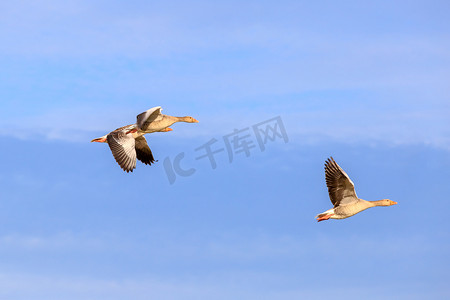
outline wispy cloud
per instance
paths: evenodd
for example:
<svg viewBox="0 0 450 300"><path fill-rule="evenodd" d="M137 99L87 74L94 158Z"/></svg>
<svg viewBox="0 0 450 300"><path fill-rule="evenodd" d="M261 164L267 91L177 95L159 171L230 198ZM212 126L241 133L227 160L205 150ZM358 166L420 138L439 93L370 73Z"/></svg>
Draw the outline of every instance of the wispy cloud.
<svg viewBox="0 0 450 300"><path fill-rule="evenodd" d="M116 299L218 299L256 298L261 299L287 299L302 298L313 299L334 298L338 295L346 295L346 299L398 299L421 299L429 297L444 298L450 295L443 286L433 285L434 290L426 290L419 284L412 288L401 283L394 283L382 285L376 283L356 285L349 283L345 286L339 286L332 283L310 286L283 288L282 278L273 275L261 273L232 273L206 278L192 278L181 280L174 279L144 278L130 278L117 280L111 279L101 279L86 277L73 277L49 276L33 274L2 273L0 277L0 295L9 299L39 299L57 298L69 300L74 299L97 299L101 298Z"/></svg>
<svg viewBox="0 0 450 300"><path fill-rule="evenodd" d="M174 232L164 232L155 230L142 235L139 239L126 238L113 232L94 235L85 233L60 232L56 234L38 235L26 235L13 233L0 236L0 243L3 251L28 251L32 252L38 250L72 252L96 252L114 248L115 252L132 256L143 251L151 255L148 259L168 262L180 260L190 257L190 264L198 260L207 259L217 262L231 262L235 265L243 262L249 265L263 261L289 260L314 256L330 255L353 252L355 257L362 254L369 255L374 259L382 259L387 251L392 259L405 255L412 258L434 250L438 256L450 250L442 247L437 251L435 243L431 242L429 238L419 235L406 236L400 239L396 237L377 237L367 238L356 235L345 237L334 237L328 234L321 234L315 237L297 237L289 235L272 235L264 234L248 236L224 233L214 238L199 237L187 234L183 237L173 236Z"/></svg>
<svg viewBox="0 0 450 300"><path fill-rule="evenodd" d="M69 232L62 232L55 235L33 235L11 234L0 236L0 245L2 245L3 251L17 251L15 250L24 251L68 251L66 250L75 251L86 250L91 251L95 251L95 249L106 249L105 241L90 237L75 235Z"/></svg>
<svg viewBox="0 0 450 300"><path fill-rule="evenodd" d="M379 30L372 30L369 38L351 23L358 22L362 16L353 16L347 23L342 21L341 16L316 5L296 5L292 2L289 6L261 6L259 14L254 14L253 4L241 4L242 13L237 12L233 3L223 3L213 6L200 2L187 5L180 0L175 7L155 4L137 3L125 6L116 3L105 6L103 2L75 1L66 1L63 5L54 1L42 1L38 4L28 1L2 2L0 35L7 39L0 49L2 53L11 55L72 57L77 56L115 56L135 58L156 58L173 57L179 55L195 58L200 54L223 52L224 48L231 55L236 52L249 55L245 50L263 54L266 59L272 57L299 57L303 63L323 61L324 64L332 64L337 67L343 67L349 64L343 62L353 61L355 66L365 67L375 65L380 58L386 58L386 62L409 62L433 56L437 59L443 58L448 59L449 43L445 32L429 35L425 33L418 33L412 36L407 32L390 28L390 34ZM330 18L336 22L336 27L344 29L338 37L332 28L324 27L320 19ZM378 23L371 19L375 16L369 15L368 30L377 29ZM308 11L320 9L322 13L321 18L311 18ZM236 18L231 21L227 12L238 13ZM271 15L271 18L256 18L261 15ZM410 22L418 22L413 15ZM392 66L386 65L387 69L392 70ZM288 60L286 65L293 65Z"/></svg>
<svg viewBox="0 0 450 300"><path fill-rule="evenodd" d="M176 299L231 299L249 297L264 299L290 299L304 297L311 299L321 299L325 296L332 296L339 292L346 293L352 300L367 296L367 290L377 288L370 299L376 299L382 296L388 299L420 299L426 293L431 293L438 298L448 295L449 291L437 282L433 282L433 292L414 280L408 284L395 282L381 278L366 284L344 272L343 278L325 284L297 278L295 274L282 274L276 271L276 267L271 271L261 271L257 266L262 262L273 261L275 265L283 264L287 261L298 265L300 256L309 270L309 276L316 277L321 270L312 270L306 261L320 257L336 258L337 254L343 259L351 252L352 259L364 261L369 256L371 260L386 259L396 261L405 256L418 258L431 251L435 251L437 246L429 241L428 237L413 236L401 238L362 238L358 237L336 238L325 236L310 239L287 236L271 236L264 235L247 238L240 236L224 236L213 242L191 236L183 238L181 243L171 243L167 236L156 241L152 239L152 245L159 244L162 249L156 253L143 244L147 242L141 240L126 247L118 247L123 255L132 257L136 248L146 248L145 252L159 262L164 261L180 264L188 257L190 263L195 264L199 261L209 261L212 267L187 274L183 271L175 275L160 274L150 271L145 274L97 275L94 271L88 275L67 275L64 271L54 275L48 271L37 273L4 272L0 274L0 295L8 298L14 295L13 299L47 299L52 296L67 299L96 299L100 298L117 299L144 299L153 298ZM49 237L37 237L5 236L0 238L1 248L16 247L29 250L58 249L65 252L88 247L93 242L68 234ZM94 241L92 251L98 251L103 247L116 249L118 241L110 241L102 242ZM351 268L353 263L338 260L328 266ZM439 249L435 255L444 255L449 249ZM247 266L245 271L238 267L243 263ZM323 262L316 265L320 268L324 267ZM367 279L368 274L362 276ZM180 253L186 254L180 257Z"/></svg>
<svg viewBox="0 0 450 300"><path fill-rule="evenodd" d="M193 115L202 122L192 125L180 124L172 126L175 131L169 134L179 139L188 138L217 138L232 132L235 128L242 129L276 116L280 115L284 121L291 143L301 143L316 144L332 141L353 144L369 144L376 143L387 144L392 146L422 144L445 149L450 149L449 127L447 123L448 110L406 111L375 112L369 108L353 108L349 107L335 111L326 109L304 111L300 106L295 112L289 112L281 106L279 113L274 109L266 110L262 107L251 112L225 109L219 114L193 111ZM106 107L100 110L87 108L58 110L38 116L1 121L0 135L4 136L27 140L58 140L72 142L86 142L99 135L105 134L121 126L134 123L136 112L130 108L122 109L115 107Z"/></svg>
<svg viewBox="0 0 450 300"><path fill-rule="evenodd" d="M25 0L1 3L0 34L3 42L0 48L8 73L3 77L0 95L7 104L2 111L0 135L29 139L38 138L77 141L91 140L93 133L104 133L134 121L135 115L148 106L171 104L192 115L200 114L202 124L194 129L176 128L185 134L206 136L226 131L231 127L247 126L262 119L257 114L266 116L281 115L289 125L289 133L311 141L334 138L347 141L373 140L392 144L407 143L423 143L448 148L448 106L450 51L448 32L431 25L439 20L440 12L420 5L390 6L388 12L376 6L367 11L357 3L328 6L289 2L288 6L261 6L256 14L253 4L239 4L243 11L236 12L234 4L221 3L215 6L200 2L187 5L179 1L176 7L138 2L134 5L108 4L102 2L70 1L63 5L52 1L42 1L37 5ZM400 8L413 11L419 8L426 13L434 13L436 18L425 19L414 14L405 15L412 25L423 25L424 30L413 33L394 19L388 31L380 29L376 13L396 16ZM346 5L361 9L363 13L342 18L336 11L346 10ZM334 111L326 110L332 101L321 102L320 97L305 95L328 92L329 100L335 100ZM324 26L320 19L325 19L343 30L338 36L333 28ZM374 95L369 100L344 93L356 91ZM321 12L319 20L311 17L310 11ZM355 26L359 22L367 24L366 32ZM305 107L305 103L317 104L321 109ZM238 15L230 22L229 12ZM352 107L352 102L368 108ZM383 110L374 109L379 102Z"/></svg>

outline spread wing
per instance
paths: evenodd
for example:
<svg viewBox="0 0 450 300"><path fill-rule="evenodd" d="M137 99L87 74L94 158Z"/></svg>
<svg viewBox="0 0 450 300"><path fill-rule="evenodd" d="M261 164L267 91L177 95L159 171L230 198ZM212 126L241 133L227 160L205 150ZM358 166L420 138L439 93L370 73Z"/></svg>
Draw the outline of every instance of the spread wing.
<svg viewBox="0 0 450 300"><path fill-rule="evenodd" d="M334 206L345 205L354 202L358 200L354 187L353 183L349 177L341 167L336 163L331 156L325 163L325 177L330 199Z"/></svg>
<svg viewBox="0 0 450 300"><path fill-rule="evenodd" d="M152 154L152 152L148 145L146 140L145 137L141 136L135 139L135 148L137 157L142 163L150 165L155 162L155 160Z"/></svg>
<svg viewBox="0 0 450 300"><path fill-rule="evenodd" d="M159 116L160 116L162 110L163 109L159 106L152 108L142 113L137 116L137 125L140 130L145 131L151 122L152 122Z"/></svg>
<svg viewBox="0 0 450 300"><path fill-rule="evenodd" d="M127 172L131 172L135 169L136 165L136 161L135 140L131 134L126 134L126 131L122 130L116 130L107 135L107 140L108 144L116 161L123 170Z"/></svg>

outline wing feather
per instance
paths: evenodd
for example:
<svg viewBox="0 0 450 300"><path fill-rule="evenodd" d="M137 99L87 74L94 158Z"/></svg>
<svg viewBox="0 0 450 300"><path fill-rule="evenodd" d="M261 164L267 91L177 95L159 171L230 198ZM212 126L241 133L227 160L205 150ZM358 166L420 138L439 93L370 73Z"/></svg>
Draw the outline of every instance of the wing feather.
<svg viewBox="0 0 450 300"><path fill-rule="evenodd" d="M330 199L334 206L345 205L354 202L358 200L354 187L354 184L344 170L336 163L332 157L326 160L325 167L325 177Z"/></svg>
<svg viewBox="0 0 450 300"><path fill-rule="evenodd" d="M161 106L157 106L157 107L152 108L142 113L137 116L137 125L140 130L145 131L150 124L151 123L159 116L160 116L162 110Z"/></svg>
<svg viewBox="0 0 450 300"><path fill-rule="evenodd" d="M131 134L126 134L126 130L116 130L107 135L107 140L108 144L114 157L116 161L123 170L127 172L131 172L135 169L136 165L136 161L135 140Z"/></svg>
<svg viewBox="0 0 450 300"><path fill-rule="evenodd" d="M145 137L141 136L135 139L135 148L137 157L141 162L145 164L150 165L155 162L155 160L152 154L152 152L148 145L146 140Z"/></svg>

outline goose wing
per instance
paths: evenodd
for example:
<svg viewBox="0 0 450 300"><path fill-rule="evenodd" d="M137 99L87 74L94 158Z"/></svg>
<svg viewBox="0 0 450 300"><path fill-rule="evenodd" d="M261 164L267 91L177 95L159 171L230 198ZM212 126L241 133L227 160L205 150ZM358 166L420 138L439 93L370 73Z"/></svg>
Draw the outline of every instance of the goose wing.
<svg viewBox="0 0 450 300"><path fill-rule="evenodd" d="M142 163L150 165L155 162L155 160L144 136L141 136L135 139L135 147L137 159L141 161Z"/></svg>
<svg viewBox="0 0 450 300"><path fill-rule="evenodd" d="M325 163L325 177L330 199L334 206L345 205L352 203L358 200L354 187L354 185L352 181L343 169L336 163L331 156Z"/></svg>
<svg viewBox="0 0 450 300"><path fill-rule="evenodd" d="M145 131L150 124L151 122L155 121L157 117L161 115L161 113L162 109L161 106L159 106L152 108L142 113L137 116L137 125L140 130Z"/></svg>
<svg viewBox="0 0 450 300"><path fill-rule="evenodd" d="M127 134L125 130L116 130L107 135L107 140L108 144L116 161L123 170L127 172L131 172L135 169L136 165L136 161L135 140L131 134Z"/></svg>

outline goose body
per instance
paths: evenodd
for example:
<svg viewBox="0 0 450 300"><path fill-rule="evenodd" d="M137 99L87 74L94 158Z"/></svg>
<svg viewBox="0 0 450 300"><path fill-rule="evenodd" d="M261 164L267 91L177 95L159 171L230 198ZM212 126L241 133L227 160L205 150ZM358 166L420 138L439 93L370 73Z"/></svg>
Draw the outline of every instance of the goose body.
<svg viewBox="0 0 450 300"><path fill-rule="evenodd" d="M124 171L129 172L136 168L136 158L145 164L150 165L155 162L151 149L150 149L144 136L147 133L173 131L168 127L177 122L182 122L197 123L198 121L191 117L175 117L161 114L162 108L159 106L150 109L138 115L136 123L118 128L110 133L99 138L93 139L91 142L107 143L116 161Z"/></svg>
<svg viewBox="0 0 450 300"><path fill-rule="evenodd" d="M159 105L146 111L142 113L137 116L137 121L134 125L134 127L131 131L134 129L136 130L138 134L142 135L146 133L158 132L162 131L177 122L198 123L198 121L192 117L188 116L182 117L177 117L166 115L161 113L162 109Z"/></svg>
<svg viewBox="0 0 450 300"><path fill-rule="evenodd" d="M397 202L386 199L375 201L368 201L358 198L355 191L354 184L344 170L336 163L331 156L325 163L325 177L330 199L334 207L316 216L317 222L330 219L344 219L352 216L366 209L377 206L390 206L398 203Z"/></svg>

